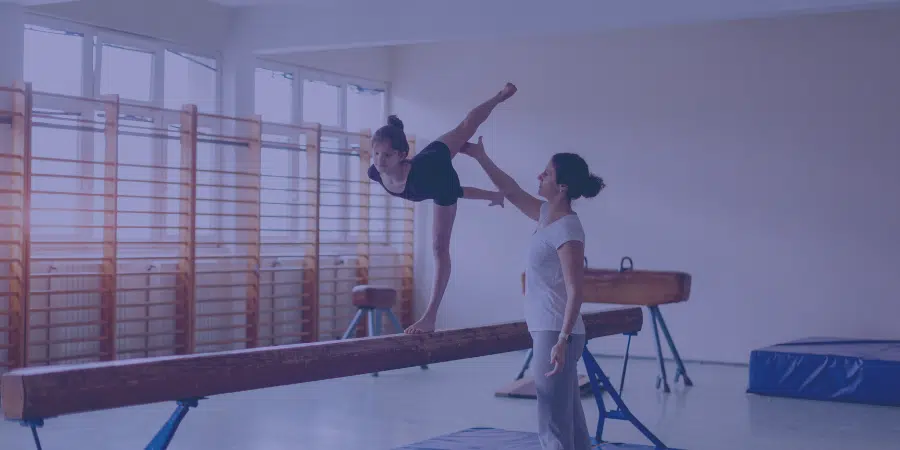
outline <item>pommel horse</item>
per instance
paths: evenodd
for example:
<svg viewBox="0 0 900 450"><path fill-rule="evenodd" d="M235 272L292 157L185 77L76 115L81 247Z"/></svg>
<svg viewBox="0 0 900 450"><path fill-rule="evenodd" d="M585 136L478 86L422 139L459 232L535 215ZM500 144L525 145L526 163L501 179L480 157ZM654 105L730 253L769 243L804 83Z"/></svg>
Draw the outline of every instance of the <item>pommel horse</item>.
<svg viewBox="0 0 900 450"><path fill-rule="evenodd" d="M531 348L531 338L523 321L494 325L437 331L432 333L411 335L401 334L210 353L16 369L0 377L0 394L4 416L30 428L38 450L42 450L38 432L46 419L70 414L171 401L178 403L175 411L147 445L146 450L166 450L186 414L202 400L210 396L370 373L522 350ZM657 449L668 448L629 412L603 372L585 346L583 353L600 414L595 436L596 441L603 449L602 432L605 417L628 420L650 440ZM640 307L626 307L619 309L583 314L588 339L640 331L644 322ZM491 430L490 436L516 436L517 443L512 446L484 441L484 429L471 429L462 448L525 450L539 447L536 435L522 438L514 432ZM608 414L603 403L603 390L611 394L619 409Z"/></svg>
<svg viewBox="0 0 900 450"><path fill-rule="evenodd" d="M675 384L683 377L685 386L694 386L688 375L660 310L660 305L684 302L689 300L692 276L686 273L666 271L634 270L632 258L626 256L621 259L619 270L595 268L586 268L584 275L584 303L626 305L647 307L651 317L660 373L656 385L658 390L661 385L665 394L670 392L659 333L660 328L676 363ZM525 376L533 356L529 349L522 367L512 382L495 392L497 397L528 398L536 398L533 378ZM623 390L629 355L631 339L637 333L625 333L628 337L619 387L619 391ZM582 395L590 395L590 386L588 377L581 375L578 380ZM525 274L521 273L522 293L525 293Z"/></svg>

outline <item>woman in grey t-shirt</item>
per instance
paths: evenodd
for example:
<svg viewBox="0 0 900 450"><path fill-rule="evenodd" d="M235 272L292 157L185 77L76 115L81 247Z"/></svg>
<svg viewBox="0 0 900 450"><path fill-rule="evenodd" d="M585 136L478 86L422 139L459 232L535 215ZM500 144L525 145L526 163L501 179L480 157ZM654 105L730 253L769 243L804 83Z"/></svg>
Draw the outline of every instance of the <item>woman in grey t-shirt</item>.
<svg viewBox="0 0 900 450"><path fill-rule="evenodd" d="M538 434L543 450L589 450L591 442L581 402L577 378L577 364L585 344L585 333L581 315L585 233L578 215L572 209L571 200L595 197L605 186L601 178L591 173L583 158L574 153L556 153L539 176L540 184L538 195L542 200L527 193L508 175L496 166L485 153L481 136L476 144L467 144L461 151L477 160L492 181L508 200L527 216L538 223L529 243L526 273L525 320L533 341L533 369L538 405Z"/></svg>

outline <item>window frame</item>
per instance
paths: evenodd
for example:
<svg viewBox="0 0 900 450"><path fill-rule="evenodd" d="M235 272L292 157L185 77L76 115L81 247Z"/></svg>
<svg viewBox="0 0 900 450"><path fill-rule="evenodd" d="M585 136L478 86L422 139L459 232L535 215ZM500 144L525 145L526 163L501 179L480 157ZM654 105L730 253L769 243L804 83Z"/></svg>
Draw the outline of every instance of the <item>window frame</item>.
<svg viewBox="0 0 900 450"><path fill-rule="evenodd" d="M280 61L258 58L254 69L254 73L257 68L288 73L293 77L292 94L291 124L296 125L307 123L303 113L303 81L319 81L338 86L339 90L338 99L338 109L339 123L335 126L322 125L322 130L326 132L357 132L361 130L347 130L347 123L348 101L347 94L349 85L354 85L369 89L383 90L385 98L382 118L386 118L389 113L391 102L391 84L386 81L380 81L336 73ZM344 157L339 166L339 177L345 181L344 192L352 192L348 189L351 171L356 169L350 167L351 157ZM296 172L298 165L292 165L291 176L306 176ZM340 138L339 147L348 148L346 138ZM271 235L286 238L292 238L290 231L282 235L274 233ZM353 232L345 231L341 233L344 239L351 237ZM349 210L341 215L350 220ZM348 201L345 208L352 208ZM349 226L343 228L349 230Z"/></svg>
<svg viewBox="0 0 900 450"><path fill-rule="evenodd" d="M152 54L150 101L145 101L123 98L124 103L149 106L155 108L165 108L165 56L167 51L185 53L214 60L216 65L215 76L215 97L213 114L222 114L224 105L223 56L220 51L211 51L148 37L139 36L106 28L88 25L30 12L26 14L25 27L34 26L81 34L82 38L82 59L81 70L82 78L80 98L99 98L101 94L102 70L102 49L104 45L112 45L130 47ZM72 241L87 240L92 237L93 229L76 229L69 233L41 233L40 237L52 240ZM93 133L84 133L79 141L78 155L80 159L88 161L93 159L95 147ZM152 234L152 240L176 239L180 236L177 230L164 229L155 229ZM167 166L168 153L161 144L159 151L155 151L153 165ZM202 232L196 239L217 242L222 233L211 230ZM153 225L166 225L164 216L155 215ZM220 170L224 164L220 154L216 154L214 165ZM78 170L85 171L93 170L93 164L78 164ZM91 199L84 198L81 203L89 204ZM164 185L156 184L153 189L161 189ZM78 207L89 208L88 204ZM165 200L156 200L161 203ZM221 221L220 217L215 221Z"/></svg>

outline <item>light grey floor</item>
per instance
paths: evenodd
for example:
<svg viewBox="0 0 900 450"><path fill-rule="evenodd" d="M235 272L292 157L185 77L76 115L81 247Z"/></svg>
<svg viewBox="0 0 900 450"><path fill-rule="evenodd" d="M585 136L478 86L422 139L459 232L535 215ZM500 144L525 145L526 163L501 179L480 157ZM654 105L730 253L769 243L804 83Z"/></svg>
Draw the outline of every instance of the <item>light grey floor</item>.
<svg viewBox="0 0 900 450"><path fill-rule="evenodd" d="M521 352L435 365L425 372L417 368L383 373L378 378L363 376L222 396L207 400L189 413L169 449L174 450L228 450L335 449L372 450L388 449L474 426L483 426L532 431L536 417L533 400L495 398L493 390L511 380L521 363ZM696 385L686 391L680 384L668 395L655 391L656 361L631 360L625 392L626 403L668 446L694 450L897 450L900 446L900 409L759 397L745 394L746 367L693 364L687 368ZM62 417L48 420L41 433L45 450L119 450L142 449L174 408L170 403ZM11 422L0 422L0 450L34 449L28 429ZM608 420L605 438L619 442L646 443L626 422ZM621 359L598 360L616 384L621 368ZM589 422L595 423L598 415L593 399L584 399Z"/></svg>

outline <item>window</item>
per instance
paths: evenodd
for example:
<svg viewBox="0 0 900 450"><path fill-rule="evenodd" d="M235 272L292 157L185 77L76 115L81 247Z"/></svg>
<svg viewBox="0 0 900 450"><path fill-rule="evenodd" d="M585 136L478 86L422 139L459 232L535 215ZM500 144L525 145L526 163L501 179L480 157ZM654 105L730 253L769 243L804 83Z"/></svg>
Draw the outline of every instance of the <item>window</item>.
<svg viewBox="0 0 900 450"><path fill-rule="evenodd" d="M292 222L291 217L299 216L299 206L297 202L299 179L306 176L305 169L301 172L298 162L300 158L296 149L281 148L277 143L299 143L299 137L289 136L281 134L264 134L262 139L268 143L263 146L261 153L261 183L263 202L261 206L260 228L263 237L278 241L286 240L287 230L299 228ZM295 116L293 110L294 86L292 73L257 67L255 75L255 112L260 115L265 122L290 124Z"/></svg>
<svg viewBox="0 0 900 450"><path fill-rule="evenodd" d="M30 81L35 91L49 92L75 96L82 95L82 88L83 78L82 74L83 54L82 47L84 38L83 34L29 25L25 26L24 72L25 80Z"/></svg>
<svg viewBox="0 0 900 450"><path fill-rule="evenodd" d="M288 73L261 68L257 68L255 75L255 113L261 115L263 121L290 124L294 116L293 111L293 76Z"/></svg>
<svg viewBox="0 0 900 450"><path fill-rule="evenodd" d="M71 120L79 115L60 111L36 110L41 117L36 119L32 139L32 208L30 216L34 234L40 237L36 240L46 240L47 235L56 240L65 240L67 235L71 235L73 225L82 224L77 213L78 201L83 199L79 194L79 180L72 175L79 170L82 164L75 162L79 160L79 131L61 128L72 124Z"/></svg>
<svg viewBox="0 0 900 450"><path fill-rule="evenodd" d="M347 119L346 130L353 132L358 132L364 129L368 129L372 134L384 124L385 98L385 89L370 89L353 84L347 85Z"/></svg>
<svg viewBox="0 0 900 450"><path fill-rule="evenodd" d="M25 28L25 80L31 82L35 91L35 126L33 130L33 208L31 216L35 226L32 234L38 240L71 241L100 239L103 214L88 211L102 209L103 180L82 180L78 177L103 177L104 165L94 163L104 160L105 140L102 130L105 117L102 105L70 101L41 93L89 97L116 93L126 103L149 106L138 112L124 110L120 116L119 153L119 176L126 179L158 181L154 182L121 181L119 207L122 211L117 219L124 226L146 224L152 220L153 229L121 228L119 239L131 241L149 241L166 238L166 234L176 232L177 214L152 214L156 211L177 212L178 202L159 199L179 196L178 186L162 182L178 181L180 172L160 168L180 165L180 145L177 138L168 139L159 130L177 128L179 120L152 108L182 109L184 104L196 104L200 112L218 113L220 108L218 60L184 51L163 42L101 31L85 26L32 16ZM198 161L203 168L221 164L218 148L201 147L197 151L215 158ZM88 125L77 121L87 119L96 122ZM99 128L99 132L89 131L84 126Z"/></svg>
<svg viewBox="0 0 900 450"><path fill-rule="evenodd" d="M164 106L168 109L180 109L187 104L196 104L199 112L215 113L219 112L218 101L217 64L216 60L186 53L166 50L164 61Z"/></svg>
<svg viewBox="0 0 900 450"><path fill-rule="evenodd" d="M308 122L319 123L325 126L340 126L340 86L333 85L323 81L304 80L303 85L303 121Z"/></svg>
<svg viewBox="0 0 900 450"><path fill-rule="evenodd" d="M100 93L104 95L111 94L118 94L121 98L146 102L150 102L153 97L153 69L154 57L153 53L144 50L111 44L101 44L101 54Z"/></svg>
<svg viewBox="0 0 900 450"><path fill-rule="evenodd" d="M33 226L33 234L37 235L39 240L66 240L73 232L74 225L83 223L77 212L80 188L79 181L72 173L86 169L76 162L81 158L81 140L83 133L73 129L72 125L83 116L82 112L55 104L50 109L43 104L48 100L41 96L34 105L35 123L32 134L32 150L34 159L32 163L32 210L30 216ZM77 33L36 26L26 25L25 30L24 71L25 80L30 81L35 91L76 96L82 95L83 87L82 64L84 35Z"/></svg>
<svg viewBox="0 0 900 450"><path fill-rule="evenodd" d="M359 148L359 138L329 131L344 130L356 133L367 128L373 131L382 125L385 113L386 87L376 82L364 83L303 69L270 66L256 69L255 110L266 123L320 123L325 129L321 142L320 166L321 186L318 230L322 245L331 245L323 254L333 251L337 248L334 244L354 241L352 228L358 227L360 182L360 163L358 154L353 152ZM288 180L279 177L306 177L305 155L292 155L263 147L263 186L287 187ZM271 204L263 206L263 215L307 215L305 195L301 193L290 207ZM288 224L288 220L263 217L262 228L276 229ZM265 191L267 201L275 203L290 195L273 191ZM285 137L264 134L263 139L270 142L288 142ZM292 168L289 175L285 172L287 168ZM302 143L302 138L291 143Z"/></svg>

